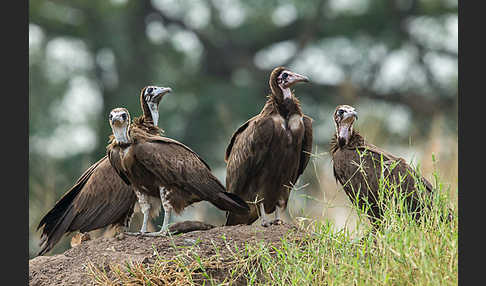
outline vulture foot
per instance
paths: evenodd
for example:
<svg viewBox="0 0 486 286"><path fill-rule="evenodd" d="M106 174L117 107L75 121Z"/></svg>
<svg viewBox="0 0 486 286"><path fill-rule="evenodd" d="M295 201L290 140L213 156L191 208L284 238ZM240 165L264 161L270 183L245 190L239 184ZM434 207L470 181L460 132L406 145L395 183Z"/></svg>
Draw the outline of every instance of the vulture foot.
<svg viewBox="0 0 486 286"><path fill-rule="evenodd" d="M132 236L141 236L145 234L145 232L140 232L141 231L137 232L124 232L124 234Z"/></svg>
<svg viewBox="0 0 486 286"><path fill-rule="evenodd" d="M142 236L153 237L158 237L167 236L169 235L169 231L167 230L162 230L158 232L149 232L142 234Z"/></svg>
<svg viewBox="0 0 486 286"><path fill-rule="evenodd" d="M261 219L262 217L261 224L264 227L268 227L272 224L271 222L267 220L267 216L265 214L264 204L262 203L259 204Z"/></svg>
<svg viewBox="0 0 486 286"><path fill-rule="evenodd" d="M272 221L271 224L274 225L282 225L283 223L284 222L280 219L276 219Z"/></svg>
<svg viewBox="0 0 486 286"><path fill-rule="evenodd" d="M268 227L272 225L272 222L266 221L262 221L261 225L264 227Z"/></svg>

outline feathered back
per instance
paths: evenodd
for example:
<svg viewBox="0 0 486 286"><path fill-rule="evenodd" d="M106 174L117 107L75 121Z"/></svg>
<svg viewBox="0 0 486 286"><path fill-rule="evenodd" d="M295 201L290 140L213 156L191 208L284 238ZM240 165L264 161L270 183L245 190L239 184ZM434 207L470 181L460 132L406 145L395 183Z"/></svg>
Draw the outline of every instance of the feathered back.
<svg viewBox="0 0 486 286"><path fill-rule="evenodd" d="M148 118L144 115L143 115L133 119L132 125L142 129L146 132L152 134L157 134L161 135L161 136L165 134L165 131L163 129L153 125L153 122L151 118L152 117Z"/></svg>
<svg viewBox="0 0 486 286"><path fill-rule="evenodd" d="M353 150L360 147L364 147L365 143L364 139L357 131L353 130L353 133L352 133L348 142L349 143L342 147L344 148L352 150ZM338 143L337 134L334 134L330 142L330 149L331 155L333 154L340 148Z"/></svg>

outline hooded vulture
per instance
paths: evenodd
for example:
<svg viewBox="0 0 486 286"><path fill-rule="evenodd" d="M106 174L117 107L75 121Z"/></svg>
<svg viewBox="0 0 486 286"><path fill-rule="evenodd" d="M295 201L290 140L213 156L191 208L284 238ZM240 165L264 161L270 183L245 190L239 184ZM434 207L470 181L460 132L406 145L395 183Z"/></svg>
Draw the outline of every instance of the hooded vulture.
<svg viewBox="0 0 486 286"><path fill-rule="evenodd" d="M277 67L271 73L269 81L271 92L262 111L239 127L233 135L226 150L225 159L227 166L226 186L228 191L237 195L247 202L252 202L249 214L228 213L226 225L251 224L258 219L259 213L262 218L262 225L281 224L281 214L286 208L291 189L308 164L312 147L312 118L303 114L299 100L295 97L291 87L298 82L309 82L306 77L293 72L283 67ZM270 222L265 215L275 211L275 220Z"/></svg>
<svg viewBox="0 0 486 286"><path fill-rule="evenodd" d="M143 194L160 199L165 212L163 226L159 232L143 234L150 236L166 235L168 231L168 225L172 209L178 214L186 207L193 203L205 200L210 202L220 209L241 214L247 213L249 209L248 205L237 196L226 192L224 187L212 173L208 165L193 151L188 147L177 141L169 138L150 134L139 128L130 124L130 116L128 110L124 108L116 108L110 112L109 121L114 135L112 141L107 147L107 154L111 164L120 176L128 185L132 185Z"/></svg>
<svg viewBox="0 0 486 286"><path fill-rule="evenodd" d="M128 227L137 199L133 189L124 183L112 167L106 155L84 172L71 189L64 194L55 205L40 221L37 230L42 229L39 255L43 255L54 247L64 234L76 231L87 232L111 225L116 226ZM133 125L151 134L161 134L164 130L157 128L158 118L158 106L163 96L172 90L170 88L147 86L142 89L140 96L141 105L143 112L142 116L134 119ZM148 213L148 207L143 205L140 210L144 213L144 222ZM155 212L150 212L151 216L158 216L158 211L154 208Z"/></svg>
<svg viewBox="0 0 486 286"><path fill-rule="evenodd" d="M352 202L357 202L359 207L367 210L367 214L373 224L383 216L383 210L380 206L379 195L380 182L386 177L390 186L397 186L397 190L405 195L408 210L417 213L416 219L422 209L423 197L432 194L433 190L431 183L421 176L401 158L395 156L365 141L363 137L352 127L357 115L356 109L348 105L338 105L334 113L334 118L336 133L332 139L330 152L332 156L334 175L336 179L343 186L344 190ZM420 190L417 185L424 185Z"/></svg>

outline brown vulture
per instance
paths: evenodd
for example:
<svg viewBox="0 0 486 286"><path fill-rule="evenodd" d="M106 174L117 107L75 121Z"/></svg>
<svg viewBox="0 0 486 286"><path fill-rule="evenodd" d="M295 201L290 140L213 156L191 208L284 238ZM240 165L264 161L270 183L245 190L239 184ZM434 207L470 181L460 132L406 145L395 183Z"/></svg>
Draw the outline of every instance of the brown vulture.
<svg viewBox="0 0 486 286"><path fill-rule="evenodd" d="M388 179L389 186L397 186L397 190L406 196L405 202L409 211L416 214L415 218L418 218L424 202L422 195L429 196L433 191L432 184L409 166L404 159L395 156L365 141L363 137L352 127L357 115L356 109L348 105L338 105L333 115L336 129L336 133L331 141L331 152L335 179L339 181L351 201L358 204L361 209L365 209L368 216L374 225L378 219L382 219L383 211L379 199L379 190L380 180ZM417 188L420 183L424 188ZM421 193L421 189L426 190Z"/></svg>
<svg viewBox="0 0 486 286"><path fill-rule="evenodd" d="M291 189L308 164L312 147L312 118L303 114L299 100L295 97L291 87L298 82L309 82L306 77L293 72L283 67L277 67L271 73L269 81L271 92L262 111L239 127L233 135L226 150L225 159L227 166L226 186L228 191L237 195L247 202L253 202L250 206L250 213L246 214L228 213L226 225L251 224L258 219L259 213L262 218L262 225L281 224L281 214L286 208ZM267 221L266 215L275 211L275 221Z"/></svg>
<svg viewBox="0 0 486 286"><path fill-rule="evenodd" d="M169 138L150 134L139 128L130 124L130 116L128 110L124 108L116 108L110 112L109 120L113 133L113 140L107 147L107 154L111 164L120 176L127 184L132 185L145 195L152 197L160 198L165 214L162 228L159 232L143 234L150 236L166 235L168 231L168 224L172 209L178 214L186 207L193 203L205 200L210 202L220 209L241 214L247 213L249 209L248 205L237 196L226 192L224 187L212 173L208 165L193 151L188 147L177 141Z"/></svg>
<svg viewBox="0 0 486 286"><path fill-rule="evenodd" d="M76 182L74 186L64 194L50 211L40 221L37 230L42 229L39 255L42 255L52 249L65 233L77 231L84 233L111 225L116 226L128 227L137 199L133 189L124 183L112 167L106 155L97 162L87 169ZM157 128L158 118L158 106L163 96L172 90L170 88L147 86L141 90L140 99L143 115L134 119L133 125L152 134L161 134L164 130ZM146 222L149 208L145 205L141 205L141 210L144 214L144 220ZM151 216L157 216L160 209L153 208L155 211L150 213Z"/></svg>

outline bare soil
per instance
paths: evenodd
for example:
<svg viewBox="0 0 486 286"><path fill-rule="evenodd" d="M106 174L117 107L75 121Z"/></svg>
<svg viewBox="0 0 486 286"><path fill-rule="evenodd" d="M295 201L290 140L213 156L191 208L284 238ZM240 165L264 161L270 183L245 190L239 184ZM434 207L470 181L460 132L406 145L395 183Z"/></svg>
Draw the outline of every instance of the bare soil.
<svg viewBox="0 0 486 286"><path fill-rule="evenodd" d="M286 223L279 225L274 225L265 228L259 225L245 225L218 227L198 224L195 228L193 224L184 222L177 226L181 232L188 232L176 235L161 237L153 237L131 236L120 234L111 238L102 237L91 240L85 241L61 254L50 256L39 256L29 260L29 285L95 285L93 279L89 276L86 266L89 261L110 271L108 264L119 264L123 265L128 261L150 264L156 260L155 249L163 258L170 258L178 254L182 249L197 245L194 250L201 257L210 257L216 253L215 249L219 249L219 254L224 258L232 259L228 245L242 247L247 243L255 243L261 241L274 245L280 244L282 238L288 235L299 237L304 233L293 226ZM211 273L224 279L225 273ZM192 231L199 228L204 230Z"/></svg>

